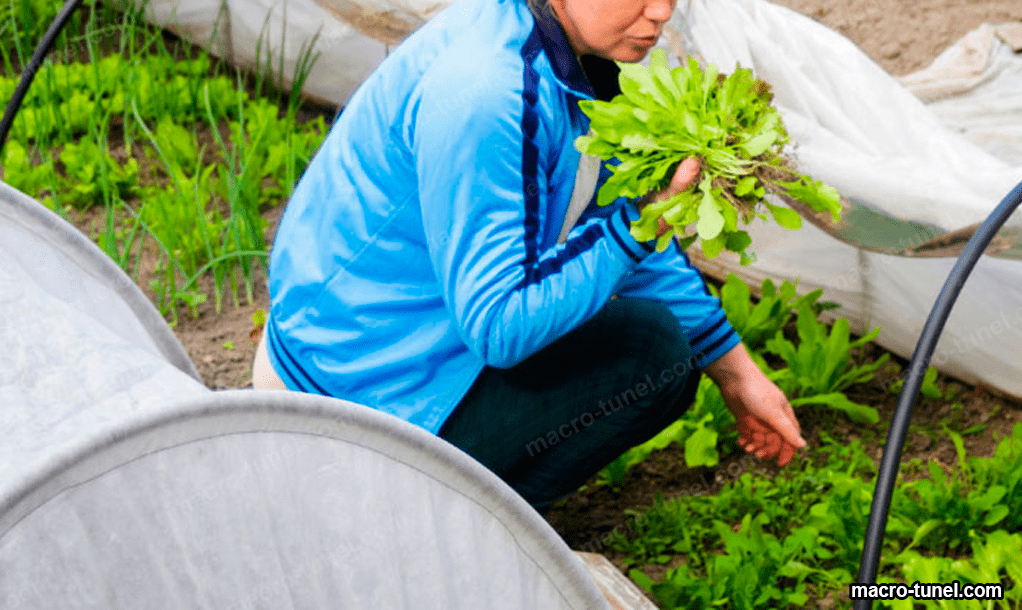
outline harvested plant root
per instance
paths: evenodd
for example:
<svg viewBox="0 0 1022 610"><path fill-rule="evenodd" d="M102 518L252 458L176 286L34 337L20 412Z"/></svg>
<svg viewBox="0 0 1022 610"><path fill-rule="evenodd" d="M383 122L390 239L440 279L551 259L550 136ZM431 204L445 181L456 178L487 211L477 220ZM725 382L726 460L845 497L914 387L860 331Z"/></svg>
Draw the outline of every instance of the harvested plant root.
<svg viewBox="0 0 1022 610"><path fill-rule="evenodd" d="M765 218L764 207L778 224L791 230L801 227L801 217L792 209L763 200L768 191L798 200L816 211L829 211L837 223L841 208L838 191L796 171L780 153L789 140L777 111L770 103L772 96L768 84L753 77L750 70L738 68L726 78L711 64L704 72L691 57L686 66L670 69L663 49L652 52L649 70L637 64L619 63L621 93L609 102L583 100L579 105L590 119L591 134L577 138L575 145L583 153L619 161L597 195L598 205L606 205L619 198L642 198L665 189L679 163L687 157L701 158L702 170L696 185L683 193L641 206L641 217L632 224L631 233L639 242L657 238L658 221L662 217L671 228L657 240L657 251L663 251L675 236L684 249L700 238L705 255L712 259L725 249L740 253L743 265L754 260L747 250L752 241L746 231L739 229L738 219L747 224L755 217ZM696 231L688 233L693 222Z"/></svg>

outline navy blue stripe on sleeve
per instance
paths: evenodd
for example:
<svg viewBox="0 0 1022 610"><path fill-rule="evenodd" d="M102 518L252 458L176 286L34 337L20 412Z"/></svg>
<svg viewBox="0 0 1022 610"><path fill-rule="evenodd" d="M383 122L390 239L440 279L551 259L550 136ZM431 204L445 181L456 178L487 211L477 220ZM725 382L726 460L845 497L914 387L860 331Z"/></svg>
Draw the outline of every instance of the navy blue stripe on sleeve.
<svg viewBox="0 0 1022 610"><path fill-rule="evenodd" d="M540 197L538 175L539 153L534 140L538 126L538 115L535 107L538 100L539 77L532 65L530 59L536 56L542 49L538 29L534 29L520 51L524 61L523 78L523 110L521 125L523 137L522 174L525 210L524 237L526 253L524 263L526 284L537 282L539 270L537 266L539 231L539 211Z"/></svg>
<svg viewBox="0 0 1022 610"><path fill-rule="evenodd" d="M295 360L280 341L277 332L276 325L271 315L268 320L266 331L267 335L267 347L280 365L283 372L293 384L303 392L310 393L310 385L318 393L325 396L331 395L314 381Z"/></svg>
<svg viewBox="0 0 1022 610"><path fill-rule="evenodd" d="M610 234L618 244L629 256L634 262L638 263L642 260L631 251L623 239L614 228L612 224L608 224Z"/></svg>
<svg viewBox="0 0 1022 610"><path fill-rule="evenodd" d="M691 339L691 343L699 343L717 331L720 327L724 325L726 318L722 312L720 312L717 322Z"/></svg>
<svg viewBox="0 0 1022 610"><path fill-rule="evenodd" d="M714 342L706 348L700 351L701 354L711 354L724 343L730 340L738 334L732 329L727 333Z"/></svg>
<svg viewBox="0 0 1022 610"><path fill-rule="evenodd" d="M611 234L620 247L636 262L640 262L653 251L644 244L641 244L632 238L629 233L632 220L629 216L628 211L629 206L622 205L616 213L609 215L607 225Z"/></svg>
<svg viewBox="0 0 1022 610"><path fill-rule="evenodd" d="M580 255L591 248L604 234L602 228L598 225L594 225L587 228L582 235L566 243L565 247L554 257L541 262L535 275L535 281L537 282L550 275L560 272L566 262Z"/></svg>

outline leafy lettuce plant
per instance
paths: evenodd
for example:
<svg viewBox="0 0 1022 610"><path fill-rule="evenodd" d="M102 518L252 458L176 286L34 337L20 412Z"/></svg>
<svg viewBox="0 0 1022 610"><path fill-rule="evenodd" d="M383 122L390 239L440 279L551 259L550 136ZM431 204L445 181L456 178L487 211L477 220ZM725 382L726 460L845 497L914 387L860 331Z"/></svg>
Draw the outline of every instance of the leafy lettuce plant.
<svg viewBox="0 0 1022 610"><path fill-rule="evenodd" d="M807 302L799 307L796 321L799 343L798 348L779 331L765 346L766 351L780 356L789 367L773 374L772 378L786 393L799 397L789 400L793 407L805 404L823 404L845 413L855 421L862 423L878 423L879 415L875 408L850 401L841 391L852 385L872 379L877 369L889 360L889 354L885 354L872 363L852 367L851 350L875 339L880 333L878 328L854 341L850 340L850 328L847 319L839 318L828 333L825 325L817 319L816 313Z"/></svg>
<svg viewBox="0 0 1022 610"><path fill-rule="evenodd" d="M691 57L687 65L670 70L663 49L652 52L649 70L637 64L619 63L621 94L608 102L583 100L579 106L590 119L591 134L576 139L576 148L583 153L619 161L597 195L597 203L604 206L621 197L640 198L667 187L678 164L687 157L701 158L703 166L697 187L664 200L646 205L630 232L640 242L655 239L660 217L672 228L657 240L657 249L662 252L674 236L684 248L701 238L703 251L711 259L725 249L741 253L743 264L753 259L746 251L751 242L747 232L739 229L739 219L748 224L754 217L768 218L760 209L765 208L779 225L793 229L801 227L801 217L793 210L764 200L768 191L782 193L818 211L829 211L836 222L841 210L838 191L795 171L780 153L788 138L777 110L770 103L772 96L768 84L755 78L749 70L739 68L725 78L712 64L704 72Z"/></svg>
<svg viewBox="0 0 1022 610"><path fill-rule="evenodd" d="M864 466L871 470L872 462L857 441L838 448L820 465L797 458L788 469L772 477L756 471L741 474L737 479L726 483L717 495L682 496L658 502L635 519L629 535L618 533L611 539L611 548L625 555L624 564L637 567L628 572L634 581L655 595L663 609L760 608L808 608L811 593L821 599L829 591L845 590L858 563L865 521L870 505L870 484L860 478ZM636 566L670 563L681 555L686 561L664 572L657 583Z"/></svg>
<svg viewBox="0 0 1022 610"><path fill-rule="evenodd" d="M6 145L3 151L3 157L0 161L0 178L16 189L36 197L50 209L55 209L52 195L57 181L57 176L54 171L52 156L42 155L43 162L37 165L32 165L29 153L19 141L11 140Z"/></svg>
<svg viewBox="0 0 1022 610"><path fill-rule="evenodd" d="M136 192L138 164L134 158L129 158L123 165L110 155L105 142L100 147L92 137L83 137L78 142L66 144L59 157L67 175L63 185L66 190L65 201L81 209L87 209L95 205L100 205L114 196L123 199L131 197Z"/></svg>
<svg viewBox="0 0 1022 610"><path fill-rule="evenodd" d="M800 297L796 297L797 285L784 280L779 289L768 277L762 282L759 302L753 303L749 287L742 279L732 273L727 278L719 293L711 285L711 289L720 299L728 320L749 350L759 350L771 338L788 323L792 316L792 312L798 309L804 304L810 304L818 313L829 306L818 302L823 289L815 290Z"/></svg>

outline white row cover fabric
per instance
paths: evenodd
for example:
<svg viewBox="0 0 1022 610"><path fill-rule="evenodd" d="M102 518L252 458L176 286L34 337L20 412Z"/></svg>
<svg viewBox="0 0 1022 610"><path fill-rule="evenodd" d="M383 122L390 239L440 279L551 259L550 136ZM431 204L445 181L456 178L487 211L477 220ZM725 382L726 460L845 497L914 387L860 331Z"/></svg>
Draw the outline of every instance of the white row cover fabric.
<svg viewBox="0 0 1022 610"><path fill-rule="evenodd" d="M74 228L36 202L0 182L0 456L0 606L6 610L60 608L106 610L150 609L463 608L588 610L608 607L583 565L541 516L497 477L461 451L421 429L374 410L340 400L291 392L211 391L204 387L170 329L127 277Z"/></svg>
<svg viewBox="0 0 1022 610"><path fill-rule="evenodd" d="M805 16L763 0L680 0L658 46L668 49L676 66L687 53L728 71L740 64L770 83L792 139L791 154L801 170L838 188L855 209L848 219L858 239L878 239L899 251L921 240L981 222L1022 177L1022 65L1020 24L986 25L969 34L926 69L898 80L890 76L848 39ZM213 49L240 64L252 65L260 32L275 55L284 48L285 81L298 61L299 50L313 41L319 57L305 90L310 96L342 106L357 86L382 60L391 46L450 3L418 0L223 0L219 5L201 0L148 0L154 20L202 44L211 40L213 22L221 25L221 43ZM712 262L693 257L708 272L721 276L733 271L749 281L799 279L802 291L824 287L824 297L844 305L829 315L847 317L859 332L881 325L880 345L908 358L954 258L909 258L858 248L855 238L839 240L808 224L796 234L757 223L751 229L757 262L745 268L726 254ZM968 282L938 346L933 363L946 373L1022 397L1022 366L1016 357L1022 338L1022 300L1015 286L1022 286L1022 263L1006 258L1022 251L1017 245L1003 260L984 258ZM884 220L887 232L882 238L871 223ZM1018 228L1018 215L1009 223Z"/></svg>
<svg viewBox="0 0 1022 610"><path fill-rule="evenodd" d="M792 154L800 169L834 186L860 210L867 210L897 227L889 245L901 250L919 240L912 229L929 226L937 234L981 222L1022 178L1022 139L1011 139L1010 133L1022 133L1022 110L1017 93L1022 79L1022 62L999 37L975 33L986 43L962 43L985 50L981 77L974 77L971 85L944 69L967 51L952 49L924 74L904 80L930 92L936 112L884 71L843 36L793 11L759 0L692 0L684 19L677 13L670 23L687 50L725 69L739 63L770 83L794 145ZM758 285L763 278L798 280L801 291L824 288L824 297L842 304L829 315L846 317L861 332L880 325L879 344L904 357L910 357L936 298L956 258L916 258L879 253L836 239L807 222L798 233L757 221L749 230L758 260L746 268L728 254L710 262L696 255L698 265L719 277L731 271ZM984 256L966 283L936 349L932 363L944 372L1022 398L1022 364L1017 357L1022 341L1022 268L1016 244L1003 258ZM940 70L956 83L937 95ZM1018 227L1018 213L1008 224ZM870 237L868 224L859 233ZM990 139L989 133L1009 135Z"/></svg>

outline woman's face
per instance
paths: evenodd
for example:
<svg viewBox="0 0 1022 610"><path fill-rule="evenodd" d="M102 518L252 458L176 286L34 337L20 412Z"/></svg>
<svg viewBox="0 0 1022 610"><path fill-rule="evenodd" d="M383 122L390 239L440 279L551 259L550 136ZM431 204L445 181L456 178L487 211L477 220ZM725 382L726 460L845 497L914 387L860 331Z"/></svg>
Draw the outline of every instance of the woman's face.
<svg viewBox="0 0 1022 610"><path fill-rule="evenodd" d="M593 54L610 60L625 62L637 62L644 58L659 37L662 26L672 14L676 0L549 0L553 9L577 55Z"/></svg>

